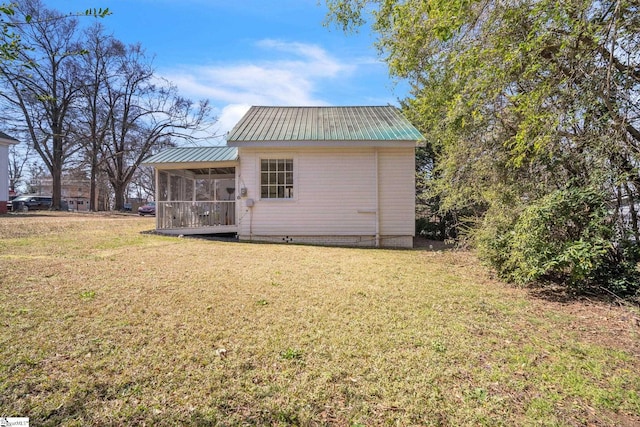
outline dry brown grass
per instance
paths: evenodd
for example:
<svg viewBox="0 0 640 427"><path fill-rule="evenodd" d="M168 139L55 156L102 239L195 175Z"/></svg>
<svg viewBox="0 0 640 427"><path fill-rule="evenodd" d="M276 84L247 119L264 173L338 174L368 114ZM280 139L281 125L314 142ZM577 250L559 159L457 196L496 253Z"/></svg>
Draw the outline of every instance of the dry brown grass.
<svg viewBox="0 0 640 427"><path fill-rule="evenodd" d="M0 216L0 416L29 416L33 425L492 425L636 425L640 423L640 366L638 313L633 309L586 301L557 302L540 299L491 279L469 253L378 250L232 243L142 234L154 226L151 218L61 214Z"/></svg>

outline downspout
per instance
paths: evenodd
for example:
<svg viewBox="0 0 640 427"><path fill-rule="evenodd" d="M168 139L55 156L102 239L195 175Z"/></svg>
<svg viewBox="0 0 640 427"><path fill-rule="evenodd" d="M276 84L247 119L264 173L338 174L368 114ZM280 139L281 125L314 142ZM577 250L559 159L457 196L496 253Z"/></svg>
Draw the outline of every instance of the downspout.
<svg viewBox="0 0 640 427"><path fill-rule="evenodd" d="M173 225L173 217L174 215L172 202L172 187L171 182L173 175L167 170L166 175L167 173L167 202L164 206L163 213L164 218L163 228L171 228ZM167 219L167 210L169 214Z"/></svg>
<svg viewBox="0 0 640 427"><path fill-rule="evenodd" d="M375 215L375 247L378 248L380 247L380 207L379 172L379 168L378 147L374 147L375 159L375 202L376 206Z"/></svg>
<svg viewBox="0 0 640 427"><path fill-rule="evenodd" d="M249 207L249 241L253 241L252 234L253 233L252 231L253 217L252 219L253 206Z"/></svg>
<svg viewBox="0 0 640 427"><path fill-rule="evenodd" d="M241 182L240 159L241 161L239 154L237 158L237 163L235 167L235 189L236 199L234 203L235 209L235 223L237 231L236 230L236 235L238 238L240 234L241 222L241 207L243 199L242 198L242 186Z"/></svg>

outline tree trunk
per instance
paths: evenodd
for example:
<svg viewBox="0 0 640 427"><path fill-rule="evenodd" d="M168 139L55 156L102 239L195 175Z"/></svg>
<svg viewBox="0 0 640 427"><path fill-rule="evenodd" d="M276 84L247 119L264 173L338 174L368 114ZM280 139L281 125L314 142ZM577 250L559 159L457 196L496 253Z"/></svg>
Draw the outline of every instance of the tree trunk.
<svg viewBox="0 0 640 427"><path fill-rule="evenodd" d="M96 206L96 175L94 166L92 165L91 169L90 182L90 191L89 210L93 212L97 211Z"/></svg>
<svg viewBox="0 0 640 427"><path fill-rule="evenodd" d="M53 165L51 172L52 178L52 199L51 210L62 210L62 199L61 195L62 191L62 178L61 180L62 173L62 169L60 165Z"/></svg>
<svg viewBox="0 0 640 427"><path fill-rule="evenodd" d="M113 184L114 193L115 197L115 204L114 208L116 211L120 211L124 209L125 193L126 187L127 186L121 183L116 183L118 184Z"/></svg>
<svg viewBox="0 0 640 427"><path fill-rule="evenodd" d="M63 160L63 141L61 136L56 132L53 137L53 155L51 168L52 182L52 201L51 210L62 210L62 182Z"/></svg>
<svg viewBox="0 0 640 427"><path fill-rule="evenodd" d="M93 212L98 210L96 205L97 197L97 182L97 175L98 163L97 158L98 152L97 145L95 142L95 137L93 137L91 157L90 178L90 201L89 210Z"/></svg>

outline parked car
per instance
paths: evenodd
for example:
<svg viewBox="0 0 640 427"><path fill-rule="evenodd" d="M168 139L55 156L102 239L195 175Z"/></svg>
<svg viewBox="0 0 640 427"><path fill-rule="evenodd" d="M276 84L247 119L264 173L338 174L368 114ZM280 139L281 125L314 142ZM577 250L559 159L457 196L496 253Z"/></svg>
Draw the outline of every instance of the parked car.
<svg viewBox="0 0 640 427"><path fill-rule="evenodd" d="M156 210L155 202L150 202L138 208L138 214L141 216L147 215L151 215L155 216Z"/></svg>
<svg viewBox="0 0 640 427"><path fill-rule="evenodd" d="M12 200L11 206L12 212L25 212L31 210L43 210L50 209L52 202L52 198L46 196L26 195L22 195L24 196L19 196Z"/></svg>
<svg viewBox="0 0 640 427"><path fill-rule="evenodd" d="M7 211L11 212L12 210L12 203L15 198L19 197L19 196L14 194L10 194L9 197L9 199L7 203Z"/></svg>

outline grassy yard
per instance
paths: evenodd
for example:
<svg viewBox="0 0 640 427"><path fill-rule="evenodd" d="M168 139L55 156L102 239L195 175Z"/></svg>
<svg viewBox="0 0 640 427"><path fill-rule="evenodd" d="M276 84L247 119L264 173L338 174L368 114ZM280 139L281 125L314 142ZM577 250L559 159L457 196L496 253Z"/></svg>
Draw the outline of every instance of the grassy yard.
<svg viewBox="0 0 640 427"><path fill-rule="evenodd" d="M0 416L29 416L32 425L306 425L310 426L513 425L640 425L640 316L638 310L584 299L563 301L494 281L469 253L416 250L377 250L235 243L160 236L141 232L153 229L151 217L44 214L0 215Z"/></svg>

